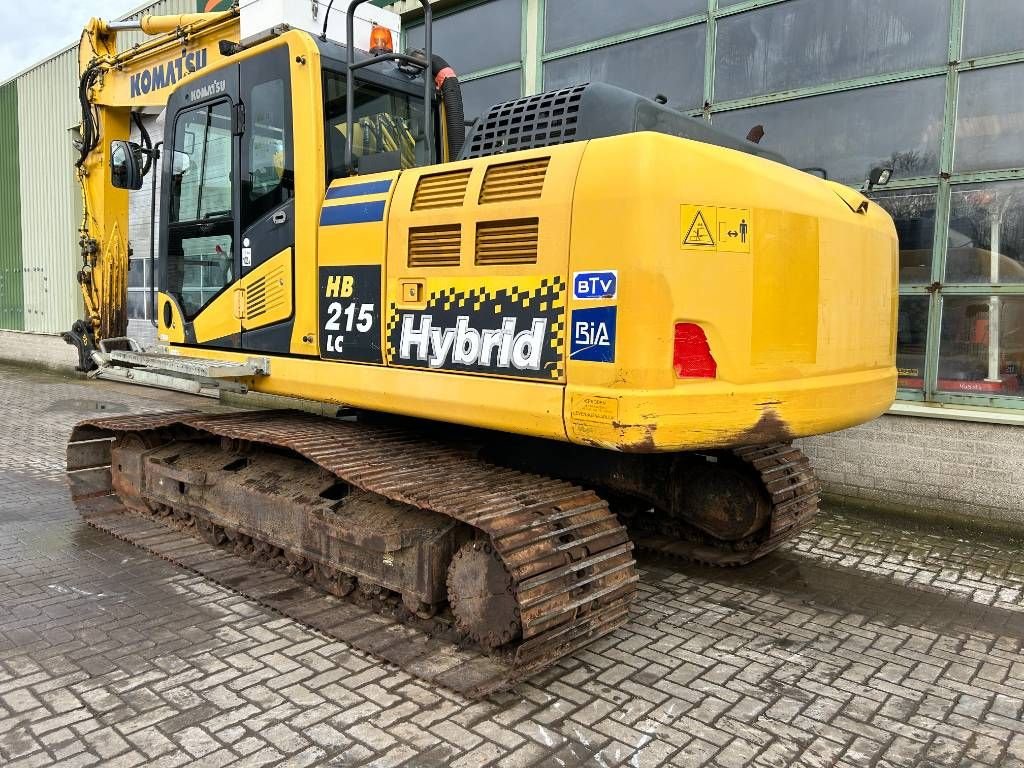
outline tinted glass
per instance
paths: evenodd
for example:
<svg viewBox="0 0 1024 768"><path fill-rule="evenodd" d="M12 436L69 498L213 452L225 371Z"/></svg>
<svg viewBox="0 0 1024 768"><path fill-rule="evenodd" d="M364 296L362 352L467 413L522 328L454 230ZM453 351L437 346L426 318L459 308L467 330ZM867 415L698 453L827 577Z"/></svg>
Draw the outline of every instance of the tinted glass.
<svg viewBox="0 0 1024 768"><path fill-rule="evenodd" d="M433 51L446 59L456 72L466 74L491 67L521 61L522 0L491 0L483 3L433 20ZM405 37L407 49L423 48L423 24L407 28Z"/></svg>
<svg viewBox="0 0 1024 768"><path fill-rule="evenodd" d="M899 239L899 278L901 284L911 284L926 285L932 282L931 272L935 225L936 193L935 189L908 189L872 193L870 197L890 213L894 221Z"/></svg>
<svg viewBox="0 0 1024 768"><path fill-rule="evenodd" d="M783 4L722 18L717 27L715 100L720 101L877 74L945 64L948 45L948 0L794 0Z"/></svg>
<svg viewBox="0 0 1024 768"><path fill-rule="evenodd" d="M945 296L943 300L938 389L949 392L1018 396L1022 395L1021 368L1024 363L1024 296Z"/></svg>
<svg viewBox="0 0 1024 768"><path fill-rule="evenodd" d="M743 139L758 125L765 131L760 146L779 152L793 165L800 168L822 167L831 179L853 184L865 180L872 165L893 164L896 178L936 174L937 170L945 91L945 77L935 77L837 93L716 114L713 118L713 125Z"/></svg>
<svg viewBox="0 0 1024 768"><path fill-rule="evenodd" d="M899 376L899 386L908 389L923 389L929 304L929 296L904 296L899 297L897 336L897 358L896 363Z"/></svg>
<svg viewBox="0 0 1024 768"><path fill-rule="evenodd" d="M467 82L461 83L464 106L465 119L469 121L482 116L489 108L495 104L521 97L521 70L511 71Z"/></svg>
<svg viewBox="0 0 1024 768"><path fill-rule="evenodd" d="M211 235L191 236L197 228L189 227L183 232L172 228L168 245L168 288L170 293L176 297L186 316L190 320L227 286L233 282L234 263L232 246L231 223L209 226Z"/></svg>
<svg viewBox="0 0 1024 768"><path fill-rule="evenodd" d="M427 160L423 99L366 83L357 83L355 90L354 126L355 140L353 148L354 158L391 153L397 154L398 165L402 168L424 165ZM345 77L339 73L324 71L326 157L329 180L345 176L345 150L347 126Z"/></svg>
<svg viewBox="0 0 1024 768"><path fill-rule="evenodd" d="M960 171L986 170L1016 167L1024 165L1024 96L1024 63L963 72L959 81L959 102L957 115L954 169Z"/></svg>
<svg viewBox="0 0 1024 768"><path fill-rule="evenodd" d="M596 40L616 34L642 29L661 23L683 18L708 11L706 0L632 0L628 2L609 2L605 0L547 0L546 7L545 50L549 52Z"/></svg>
<svg viewBox="0 0 1024 768"><path fill-rule="evenodd" d="M967 0L965 12L965 25L963 45L964 58L1024 49L1024 38L1021 31L1024 27L1024 3L1019 0Z"/></svg>
<svg viewBox="0 0 1024 768"><path fill-rule="evenodd" d="M1003 182L983 185L953 186L952 195L946 275L946 283L1024 283L1024 182Z"/></svg>
<svg viewBox="0 0 1024 768"><path fill-rule="evenodd" d="M670 105L685 109L699 108L703 100L703 86L705 25L701 24L550 61L544 64L544 85L546 90L589 82L603 82L629 89L649 97L659 93L668 97Z"/></svg>
<svg viewBox="0 0 1024 768"><path fill-rule="evenodd" d="M270 207L288 199L288 194L280 194L289 191L293 185L292 173L285 174L287 162L287 140L290 129L287 113L284 81L279 79L253 86L249 106L249 121L247 128L249 146L248 199L250 203L259 203L269 198Z"/></svg>
<svg viewBox="0 0 1024 768"><path fill-rule="evenodd" d="M229 102L221 102L181 113L176 124L172 162L173 183L171 209L171 221L191 221L231 215L232 153L231 111Z"/></svg>

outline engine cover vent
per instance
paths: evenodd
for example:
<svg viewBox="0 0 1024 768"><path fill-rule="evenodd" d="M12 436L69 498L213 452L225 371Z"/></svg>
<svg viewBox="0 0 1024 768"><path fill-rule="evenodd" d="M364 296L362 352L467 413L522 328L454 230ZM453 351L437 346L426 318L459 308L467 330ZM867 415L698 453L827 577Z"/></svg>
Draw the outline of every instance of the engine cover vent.
<svg viewBox="0 0 1024 768"><path fill-rule="evenodd" d="M544 147L571 142L576 139L580 102L587 85L580 85L525 97L491 107L478 126L474 128L463 156L467 158L473 158L533 148Z"/></svg>
<svg viewBox="0 0 1024 768"><path fill-rule="evenodd" d="M457 224L409 228L408 265L417 268L455 266L460 265L461 237L461 226Z"/></svg>
<svg viewBox="0 0 1024 768"><path fill-rule="evenodd" d="M281 266L274 269L266 275L259 278L245 288L245 319L250 320L261 316L270 311L279 309L287 297L284 286L285 267Z"/></svg>
<svg viewBox="0 0 1024 768"><path fill-rule="evenodd" d="M538 217L529 218L478 223L476 233L475 264L481 266L524 264L536 264L538 249L539 223Z"/></svg>
<svg viewBox="0 0 1024 768"><path fill-rule="evenodd" d="M424 175L420 178L417 184L412 203L412 211L462 206L471 171L467 169L437 174Z"/></svg>
<svg viewBox="0 0 1024 768"><path fill-rule="evenodd" d="M486 173L479 197L479 204L515 201L537 198L541 196L550 158L544 158L490 166Z"/></svg>

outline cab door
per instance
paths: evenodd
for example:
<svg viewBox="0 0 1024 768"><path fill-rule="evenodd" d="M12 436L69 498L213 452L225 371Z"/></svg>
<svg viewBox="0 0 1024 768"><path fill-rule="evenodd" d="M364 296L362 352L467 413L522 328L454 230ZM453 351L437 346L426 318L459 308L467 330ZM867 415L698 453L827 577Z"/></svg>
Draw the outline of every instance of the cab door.
<svg viewBox="0 0 1024 768"><path fill-rule="evenodd" d="M162 194L160 227L161 297L159 312L161 333L183 340L186 345L225 348L239 348L242 329L236 287L241 271L238 207L240 167L239 139L242 115L239 97L238 66L233 63L193 81L179 89L168 102L165 142L162 182L166 194Z"/></svg>
<svg viewBox="0 0 1024 768"><path fill-rule="evenodd" d="M240 231L240 261L241 275L239 304L242 328L242 346L245 350L284 353L289 353L294 313L294 253L295 245L294 158L289 55L287 45L241 61L239 65L240 94L244 110L244 131L241 137Z"/></svg>

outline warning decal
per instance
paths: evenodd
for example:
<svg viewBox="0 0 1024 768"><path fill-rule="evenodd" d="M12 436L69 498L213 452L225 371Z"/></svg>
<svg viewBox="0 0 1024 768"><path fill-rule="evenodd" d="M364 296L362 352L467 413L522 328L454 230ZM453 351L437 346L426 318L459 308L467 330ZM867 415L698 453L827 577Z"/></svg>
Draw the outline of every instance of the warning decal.
<svg viewBox="0 0 1024 768"><path fill-rule="evenodd" d="M749 253L752 231L750 210L706 205L691 205L685 204L680 206L680 247L684 249L689 248L708 248L720 251Z"/></svg>
<svg viewBox="0 0 1024 768"><path fill-rule="evenodd" d="M703 246L714 247L716 243L712 235L712 230L705 216L704 211L698 208L693 216L685 235L683 239L683 244L689 246ZM713 218L712 220L716 225L717 223Z"/></svg>

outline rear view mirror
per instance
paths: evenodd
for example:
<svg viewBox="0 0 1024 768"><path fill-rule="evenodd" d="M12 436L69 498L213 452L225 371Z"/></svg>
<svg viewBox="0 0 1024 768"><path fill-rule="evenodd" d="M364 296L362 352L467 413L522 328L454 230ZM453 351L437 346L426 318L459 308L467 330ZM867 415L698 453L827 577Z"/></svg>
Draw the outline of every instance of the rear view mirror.
<svg viewBox="0 0 1024 768"><path fill-rule="evenodd" d="M110 155L110 177L111 185L116 188L130 190L138 190L142 188L143 182L142 168L143 164L141 146L132 142L118 140L111 142Z"/></svg>

